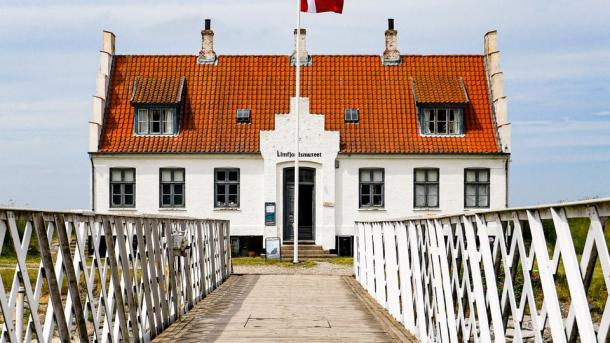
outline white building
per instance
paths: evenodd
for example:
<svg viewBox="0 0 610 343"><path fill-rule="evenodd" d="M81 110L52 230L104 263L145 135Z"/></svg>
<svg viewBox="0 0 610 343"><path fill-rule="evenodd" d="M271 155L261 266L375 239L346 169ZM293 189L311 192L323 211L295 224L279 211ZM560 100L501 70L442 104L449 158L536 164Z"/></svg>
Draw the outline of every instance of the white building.
<svg viewBox="0 0 610 343"><path fill-rule="evenodd" d="M403 56L396 49L397 32L390 21L383 55L357 56L308 55L302 34L302 96L300 100L301 170L299 209L299 238L329 250L336 249L336 237L354 235L354 221L403 217L434 213L452 213L473 209L507 207L510 134L495 32L486 33L483 55ZM145 213L230 219L233 237L279 237L284 241L292 241L291 214L295 125L294 70L295 56L217 56L213 49L213 33L207 20L202 34L202 49L199 55L161 56L127 56L115 54L115 35L105 31L90 130L89 148L92 167L92 208L103 213Z"/></svg>

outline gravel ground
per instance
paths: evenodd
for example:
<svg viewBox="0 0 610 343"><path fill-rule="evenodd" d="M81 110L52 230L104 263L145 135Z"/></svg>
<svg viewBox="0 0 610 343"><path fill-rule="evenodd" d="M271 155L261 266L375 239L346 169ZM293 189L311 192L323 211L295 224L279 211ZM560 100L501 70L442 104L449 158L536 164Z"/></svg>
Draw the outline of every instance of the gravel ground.
<svg viewBox="0 0 610 343"><path fill-rule="evenodd" d="M300 267L285 267L274 265L233 265L233 274L291 274L314 275L353 275L353 266L349 265L342 265L319 261L316 261L316 266L308 268Z"/></svg>

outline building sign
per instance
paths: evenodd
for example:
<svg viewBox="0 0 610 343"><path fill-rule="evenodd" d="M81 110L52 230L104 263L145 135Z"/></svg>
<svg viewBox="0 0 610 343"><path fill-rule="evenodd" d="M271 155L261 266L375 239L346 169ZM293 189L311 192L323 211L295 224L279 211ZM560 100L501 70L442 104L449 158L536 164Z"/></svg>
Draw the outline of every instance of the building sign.
<svg viewBox="0 0 610 343"><path fill-rule="evenodd" d="M321 158L323 153L319 152L299 152L299 158L311 158L316 157ZM295 156L294 152L286 151L288 152L283 152L278 150L277 153L277 157L282 158L294 158Z"/></svg>
<svg viewBox="0 0 610 343"><path fill-rule="evenodd" d="M276 225L276 206L275 202L266 202L265 205L265 225L268 226L272 226Z"/></svg>
<svg viewBox="0 0 610 343"><path fill-rule="evenodd" d="M266 238L266 258L269 259L278 259L281 257L280 252L280 238L278 237L268 237L270 238Z"/></svg>

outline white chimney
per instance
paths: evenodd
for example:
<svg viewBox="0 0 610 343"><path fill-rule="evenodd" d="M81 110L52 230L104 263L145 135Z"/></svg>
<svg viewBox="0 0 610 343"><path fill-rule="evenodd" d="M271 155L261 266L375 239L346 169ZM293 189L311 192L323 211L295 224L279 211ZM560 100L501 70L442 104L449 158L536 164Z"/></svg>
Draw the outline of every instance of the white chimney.
<svg viewBox="0 0 610 343"><path fill-rule="evenodd" d="M299 44L299 52L300 56L299 60L301 65L310 65L310 58L306 49L306 29L301 28L299 37L297 39L297 29L294 30L294 37L295 41L294 50L291 56L291 63L296 66L296 52L297 44Z"/></svg>
<svg viewBox="0 0 610 343"><path fill-rule="evenodd" d="M108 95L108 87L112 65L112 61L115 53L115 44L116 36L111 32L107 31L103 31L102 38L102 46L100 52L100 65L96 79L96 91L93 100L92 115L89 124L89 152L93 153L98 151L99 140L102 127L104 111Z"/></svg>
<svg viewBox="0 0 610 343"><path fill-rule="evenodd" d="M399 50L397 48L397 38L398 32L394 28L394 19L388 19L388 28L385 32L385 49L383 55L383 65L399 65L401 62L401 58Z"/></svg>
<svg viewBox="0 0 610 343"><path fill-rule="evenodd" d="M214 33L211 29L211 19L205 19L205 25L204 30L201 31L202 41L202 47L199 53L197 61L198 64L214 64L217 59L216 53L214 52L213 45L213 41Z"/></svg>
<svg viewBox="0 0 610 343"><path fill-rule="evenodd" d="M500 66L500 53L497 47L497 31L492 31L485 34L484 39L484 53L487 75L489 82L490 94L493 108L496 120L497 128L501 146L503 152L510 153L511 149L511 125L508 119L507 98L504 94L504 76Z"/></svg>

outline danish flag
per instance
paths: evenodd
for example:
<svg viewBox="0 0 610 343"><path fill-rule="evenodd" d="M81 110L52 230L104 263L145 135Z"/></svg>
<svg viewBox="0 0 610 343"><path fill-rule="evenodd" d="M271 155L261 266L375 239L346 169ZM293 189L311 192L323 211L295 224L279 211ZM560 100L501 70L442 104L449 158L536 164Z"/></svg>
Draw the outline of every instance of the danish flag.
<svg viewBox="0 0 610 343"><path fill-rule="evenodd" d="M344 0L301 0L301 12L316 13L329 12L342 13L343 8Z"/></svg>

